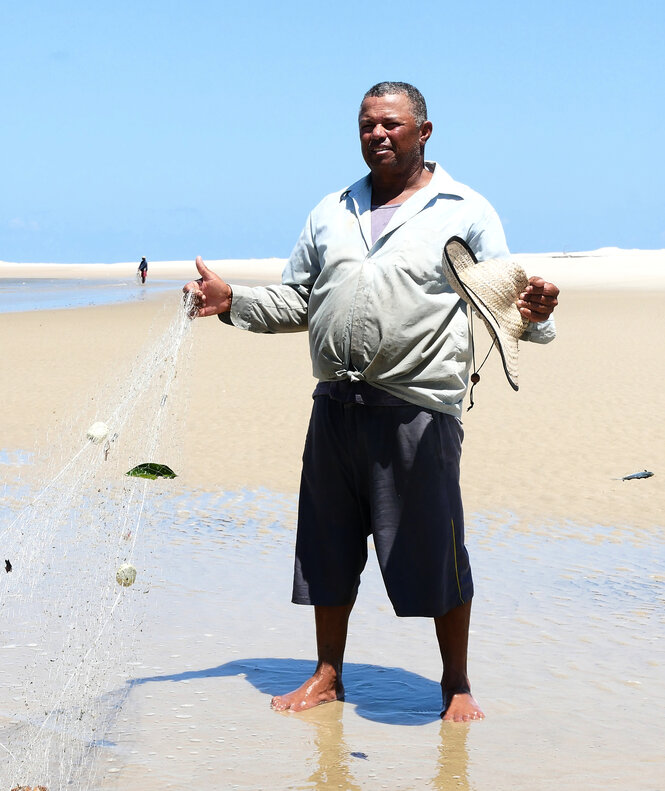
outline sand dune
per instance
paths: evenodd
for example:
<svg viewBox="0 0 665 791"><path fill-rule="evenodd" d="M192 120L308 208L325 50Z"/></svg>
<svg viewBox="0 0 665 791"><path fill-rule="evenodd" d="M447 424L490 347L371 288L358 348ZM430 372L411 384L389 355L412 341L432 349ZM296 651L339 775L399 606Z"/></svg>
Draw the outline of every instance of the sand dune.
<svg viewBox="0 0 665 791"><path fill-rule="evenodd" d="M588 288L648 290L665 288L665 250L624 250L617 248L603 248L595 251L516 254L515 259L520 262L529 275L539 274L565 288ZM134 278L138 263L51 264L47 263L25 264L0 262L0 277L78 278L85 277L103 279ZM206 265L227 279L253 280L263 282L278 282L286 259L269 258L240 260L234 259L207 260ZM194 258L190 261L150 261L149 278L185 280L195 276Z"/></svg>

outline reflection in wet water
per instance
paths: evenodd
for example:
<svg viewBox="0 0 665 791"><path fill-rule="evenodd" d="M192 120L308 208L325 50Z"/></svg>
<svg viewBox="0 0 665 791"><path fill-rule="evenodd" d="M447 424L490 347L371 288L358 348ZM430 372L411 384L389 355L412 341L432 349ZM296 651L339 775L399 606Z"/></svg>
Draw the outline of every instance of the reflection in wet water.
<svg viewBox="0 0 665 791"><path fill-rule="evenodd" d="M474 726L440 722L440 733L438 770L429 787L437 791L447 791L454 788L460 791L469 791L472 787L469 777L469 756L467 745L469 729Z"/></svg>
<svg viewBox="0 0 665 791"><path fill-rule="evenodd" d="M338 702L305 712L301 718L316 731L313 743L316 760L315 768L304 783L295 787L303 790L322 791L337 788L353 791L379 787L394 788L420 787L440 791L471 791L468 774L469 758L466 743L470 726L454 726L441 722L438 749L438 760L430 766L424 765L419 766L419 785L403 786L398 778L393 776L390 783L390 764L387 768L389 783L380 783L379 778L385 771L384 756L378 753L353 751L345 738L344 723L344 706ZM402 747L408 751L408 745Z"/></svg>
<svg viewBox="0 0 665 791"><path fill-rule="evenodd" d="M296 786L299 790L326 791L336 788L352 791L381 787L390 789L425 788L435 791L471 791L468 773L469 756L466 744L470 727L466 725L455 726L441 721L437 749L431 753L433 760L431 766L422 763L418 769L418 780L407 781L408 785L403 785L398 775L392 774L397 767L384 764L385 756L380 752L353 750L345 736L343 703L332 703L298 715L314 730L313 747L316 762L314 770L303 783ZM393 758L395 762L399 761L401 751L397 749ZM379 779L382 775L388 779L387 784ZM401 746L403 750L408 751L407 744Z"/></svg>
<svg viewBox="0 0 665 791"><path fill-rule="evenodd" d="M352 765L359 760L371 761L370 757L360 752L353 753L344 739L343 716L343 704L334 703L306 712L303 718L314 730L313 746L316 759L314 769L303 784L297 785L298 789L313 789L317 791L333 788L342 788L351 791L362 791L362 786L354 779Z"/></svg>

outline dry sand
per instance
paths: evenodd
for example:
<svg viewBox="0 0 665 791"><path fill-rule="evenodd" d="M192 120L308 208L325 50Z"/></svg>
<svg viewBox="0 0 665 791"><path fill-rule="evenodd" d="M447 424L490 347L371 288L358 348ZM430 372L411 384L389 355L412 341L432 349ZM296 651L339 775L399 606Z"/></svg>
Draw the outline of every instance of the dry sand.
<svg viewBox="0 0 665 791"><path fill-rule="evenodd" d="M662 788L663 756L659 744L665 701L662 609L665 448L663 421L665 260L663 252L601 251L581 257L523 256L528 273L540 273L562 286L556 342L548 346L520 345L520 392L510 390L494 353L475 392L476 406L464 416L463 488L477 589L471 646L471 671L476 693L490 716L482 724L454 729L436 721L438 661L429 624L419 619L394 621L373 565L361 589L347 655L352 691L346 704L333 704L298 717L273 714L268 708L269 691L283 691L303 672L313 653L309 611L289 605L292 521L312 386L306 333L261 337L227 327L214 318L194 321L168 428L179 459L175 491L186 501L210 492L205 520L218 516L214 495L246 491L247 508L224 500L223 511L235 519L246 510L259 515L264 541L239 531L236 538L195 536L196 506L182 506L161 559L165 579L176 551L187 558L177 585L156 584L151 621L138 646L142 677L127 699L106 760L115 773L102 773L104 788L370 789L551 789ZM1 315L0 451L48 455L51 442L70 436L105 415L99 410L144 349L160 337L181 302L176 284L173 293L137 304ZM208 262L229 280L270 280L282 263ZM190 278L192 264L151 265L151 276ZM28 277L25 265L0 267L0 277ZM647 468L656 474L648 480L622 481L621 476ZM287 534L270 528L261 511L274 511Z"/></svg>

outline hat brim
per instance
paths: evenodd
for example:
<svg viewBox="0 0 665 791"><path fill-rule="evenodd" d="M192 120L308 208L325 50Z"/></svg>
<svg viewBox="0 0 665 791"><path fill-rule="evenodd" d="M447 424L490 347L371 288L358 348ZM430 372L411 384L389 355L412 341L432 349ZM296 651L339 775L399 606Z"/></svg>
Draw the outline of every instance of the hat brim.
<svg viewBox="0 0 665 791"><path fill-rule="evenodd" d="M477 264L478 262L472 250L464 240L458 237L452 237L445 245L442 260L443 271L450 285L455 291L483 320L500 354L506 378L511 386L515 391L519 390L517 361L518 355L517 338L505 331L502 327L500 321L481 294L471 288L463 279L463 273L470 263ZM515 301L519 296L519 291L515 295Z"/></svg>

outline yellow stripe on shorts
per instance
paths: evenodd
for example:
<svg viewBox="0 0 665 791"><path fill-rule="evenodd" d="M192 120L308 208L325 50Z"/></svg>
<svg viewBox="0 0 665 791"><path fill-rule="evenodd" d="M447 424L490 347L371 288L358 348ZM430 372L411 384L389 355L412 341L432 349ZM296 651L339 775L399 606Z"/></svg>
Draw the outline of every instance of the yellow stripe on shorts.
<svg viewBox="0 0 665 791"><path fill-rule="evenodd" d="M454 521L451 517L452 538L453 540L454 560L457 583L459 596L462 603L464 603L464 599L462 595L461 586L459 576L457 558L456 541Z"/></svg>

